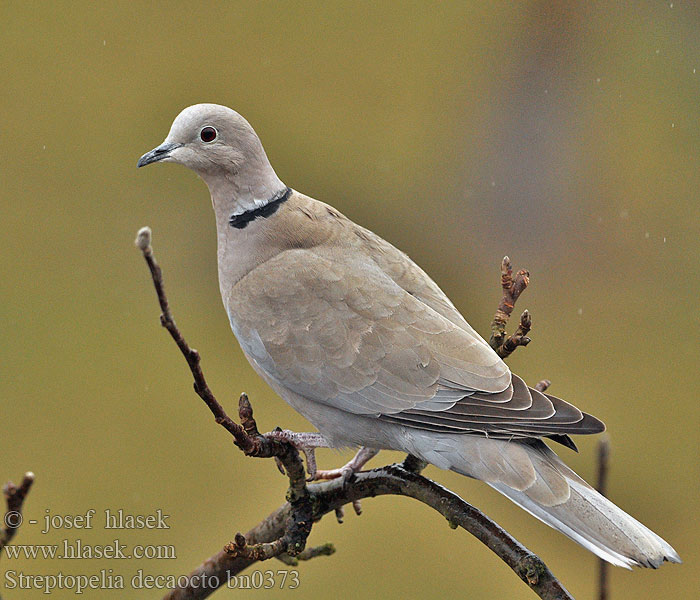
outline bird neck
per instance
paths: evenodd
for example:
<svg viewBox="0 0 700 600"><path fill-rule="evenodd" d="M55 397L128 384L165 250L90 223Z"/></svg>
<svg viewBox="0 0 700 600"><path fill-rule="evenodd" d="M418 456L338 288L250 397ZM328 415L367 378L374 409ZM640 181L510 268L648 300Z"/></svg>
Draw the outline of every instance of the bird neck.
<svg viewBox="0 0 700 600"><path fill-rule="evenodd" d="M236 218L257 210L264 209L269 203L277 201L286 194L288 188L277 176L269 163L265 165L256 165L252 168L242 167L234 173L204 179L210 190L213 206L216 214L217 222L228 223L232 217Z"/></svg>
<svg viewBox="0 0 700 600"><path fill-rule="evenodd" d="M216 177L203 177L209 188L216 219L220 290L224 297L235 283L258 264L262 260L268 258L272 249L261 246L264 239L262 223L267 223L271 215L289 198L287 186L279 180L270 166L268 170L262 171L258 170L255 177L244 177L242 171ZM245 225L239 228L235 225Z"/></svg>
<svg viewBox="0 0 700 600"><path fill-rule="evenodd" d="M247 210L241 213L233 213L229 218L229 225L236 229L244 229L250 223L259 218L266 218L275 213L282 203L289 199L292 193L291 189L287 187L283 191L277 194L266 203L258 207Z"/></svg>

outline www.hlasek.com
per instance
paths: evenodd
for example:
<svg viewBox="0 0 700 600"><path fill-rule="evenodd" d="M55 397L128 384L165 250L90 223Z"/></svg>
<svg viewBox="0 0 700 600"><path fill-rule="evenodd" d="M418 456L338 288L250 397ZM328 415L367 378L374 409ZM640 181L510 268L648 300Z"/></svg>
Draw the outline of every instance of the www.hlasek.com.
<svg viewBox="0 0 700 600"><path fill-rule="evenodd" d="M71 590L76 594L82 594L88 590L133 589L163 590L187 587L192 588L216 589L223 586L230 589L296 589L300 586L299 573L295 570L256 570L247 574L227 574L224 580L214 575L185 576L163 575L150 575L139 569L134 576L130 578L114 573L112 569L103 569L98 573L91 575L82 574L76 575L59 572L55 574L29 574L12 570L6 572L4 578L4 589L36 590L49 595L55 590Z"/></svg>
<svg viewBox="0 0 700 600"><path fill-rule="evenodd" d="M177 559L175 545L134 545L130 550L126 544L120 543L119 539L114 539L110 544L84 544L81 539L71 540L63 539L61 544L39 545L24 545L18 544L5 546L5 552L8 559L62 559L66 560L87 559Z"/></svg>

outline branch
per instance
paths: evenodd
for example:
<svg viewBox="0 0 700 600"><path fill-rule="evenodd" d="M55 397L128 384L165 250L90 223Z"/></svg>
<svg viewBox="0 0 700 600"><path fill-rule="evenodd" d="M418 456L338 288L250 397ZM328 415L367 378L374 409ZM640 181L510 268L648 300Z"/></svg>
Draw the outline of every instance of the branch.
<svg viewBox="0 0 700 600"><path fill-rule="evenodd" d="M239 401L239 415L247 435L261 442L263 449L267 443L272 453L268 456L277 458L283 465L290 482L290 486L287 496L290 506L290 514L285 524L285 530L278 538L269 543L253 543L240 533L236 534L233 542L229 542L224 548L225 552L234 557L240 557L255 560L264 560L285 554L291 557L299 556L303 551L312 527L312 500L306 484L306 477L302 461L296 448L290 444L272 440L259 434L251 406L246 394L242 394Z"/></svg>
<svg viewBox="0 0 700 600"><path fill-rule="evenodd" d="M309 489L313 499L315 521L349 503L366 498L383 495L397 495L411 497L429 506L444 516L451 528L461 527L473 535L493 551L541 598L548 600L574 600L541 560L481 512L452 492L419 474L406 469L404 465L394 464L369 471L357 473L351 482L344 484L338 479L310 485ZM174 590L165 596L165 600L190 600L206 598L232 577L257 561L254 557L231 557L225 550L217 553L192 572L188 578L193 584ZM246 534L246 539L261 543L276 539L282 532L291 508L289 504L285 504ZM208 586L212 581L217 587Z"/></svg>
<svg viewBox="0 0 700 600"><path fill-rule="evenodd" d="M21 483L18 488L12 481L8 481L3 488L3 493L5 497L7 508L3 518L4 529L0 530L0 554L13 538L22 523L22 510L24 502L34 481L34 474L31 472L26 472Z"/></svg>
<svg viewBox="0 0 700 600"><path fill-rule="evenodd" d="M242 427L230 419L209 388L200 366L200 354L194 349L190 348L177 327L171 313L163 282L162 272L154 257L151 246L151 230L147 226L139 230L135 243L142 252L149 267L161 310L160 321L162 326L166 328L184 356L193 375L195 391L209 407L217 422L233 435L236 444L245 451L251 450L253 442Z"/></svg>
<svg viewBox="0 0 700 600"><path fill-rule="evenodd" d="M534 591L544 600L573 600L543 562L494 522L449 490L420 475L426 463L409 454L405 462L355 474L349 481L339 478L311 485L306 484L303 464L296 449L290 443L260 435L254 419L251 405L246 395L241 395L239 402L240 426L231 419L209 389L200 366L200 355L189 346L175 324L164 289L161 269L156 262L150 245L151 233L149 227L139 230L136 242L149 266L161 309L161 324L166 328L186 359L195 381L194 389L212 411L216 421L232 434L235 444L249 456L278 458L284 467L290 482L287 502L246 534L236 534L235 539L189 574L187 585L173 590L164 597L169 600L193 600L207 597L236 574L257 561L277 557L286 562L298 557L302 559L331 554L334 549L329 545L303 551L313 523L332 512L338 514L347 503L356 506L361 499L382 495L402 495L421 501L443 515L451 528L461 527L479 539L501 558ZM524 287L522 283L510 285L512 297L516 299ZM509 263L504 258L504 291L506 276L510 277ZM504 305L503 312L506 321L513 309Z"/></svg>
<svg viewBox="0 0 700 600"><path fill-rule="evenodd" d="M281 561L289 566L298 566L299 561L306 561L319 556L329 556L335 553L336 550L333 544L327 543L320 546L312 547L307 548L295 557L292 557L286 554L282 554L276 557Z"/></svg>
<svg viewBox="0 0 700 600"><path fill-rule="evenodd" d="M543 392L547 390L551 385L551 381L546 379L543 379L538 382L534 387L537 391Z"/></svg>
<svg viewBox="0 0 700 600"><path fill-rule="evenodd" d="M518 327L514 334L507 338L506 327L518 298L529 284L529 272L525 270L519 270L513 279L511 261L507 256L503 258L501 269L501 284L503 291L503 296L495 313L491 326L492 334L488 342L501 358L506 358L520 346L526 346L531 340L528 336L531 326L531 318L529 313L526 309L521 315Z"/></svg>

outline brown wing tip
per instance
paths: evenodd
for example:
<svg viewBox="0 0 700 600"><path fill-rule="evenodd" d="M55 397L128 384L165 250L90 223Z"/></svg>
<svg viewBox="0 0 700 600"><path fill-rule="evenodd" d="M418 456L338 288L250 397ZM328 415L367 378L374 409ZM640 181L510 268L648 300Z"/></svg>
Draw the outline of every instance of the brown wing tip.
<svg viewBox="0 0 700 600"><path fill-rule="evenodd" d="M571 433L582 434L596 434L604 432L606 428L605 424L597 418L585 412L583 414L583 419L576 424L576 431Z"/></svg>

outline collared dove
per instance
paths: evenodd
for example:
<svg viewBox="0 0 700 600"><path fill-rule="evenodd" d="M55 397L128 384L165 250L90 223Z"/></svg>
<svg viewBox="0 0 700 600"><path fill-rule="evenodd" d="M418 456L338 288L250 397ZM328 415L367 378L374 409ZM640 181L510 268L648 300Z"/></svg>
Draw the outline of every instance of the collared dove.
<svg viewBox="0 0 700 600"><path fill-rule="evenodd" d="M216 217L220 291L233 331L252 366L275 391L319 430L320 434L296 434L310 446L365 447L351 467L358 468L379 449L401 450L436 465L486 482L528 512L611 563L620 566L658 567L663 561L680 562L678 554L667 542L602 496L566 466L541 438L550 438L573 447L569 434L593 434L605 429L598 419L555 397L528 387L472 328L438 286L408 256L377 235L356 224L330 206L290 189L277 177L254 130L242 116L230 109L213 103L187 107L176 118L165 141L139 159L138 167L157 162L176 162L194 170L208 185Z"/></svg>

